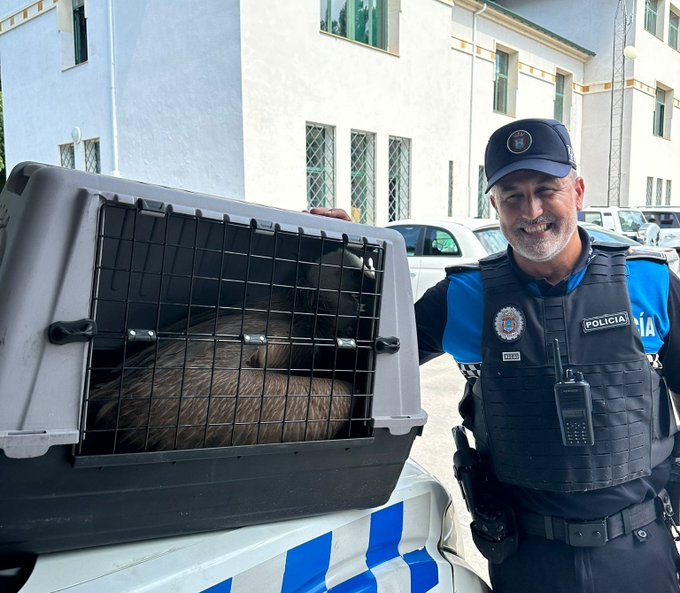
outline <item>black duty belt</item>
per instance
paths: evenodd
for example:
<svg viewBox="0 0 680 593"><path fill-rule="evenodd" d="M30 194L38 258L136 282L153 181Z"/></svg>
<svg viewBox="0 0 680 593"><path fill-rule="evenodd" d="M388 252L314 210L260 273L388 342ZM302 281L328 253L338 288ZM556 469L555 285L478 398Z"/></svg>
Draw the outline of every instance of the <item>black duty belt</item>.
<svg viewBox="0 0 680 593"><path fill-rule="evenodd" d="M519 513L518 521L520 530L524 534L537 536L552 540L558 540L575 547L593 547L605 545L608 541L641 528L653 522L659 514L660 508L659 501L655 498L639 504L630 506L615 514L598 520L592 520L579 522L567 520L559 517L546 516L525 512Z"/></svg>

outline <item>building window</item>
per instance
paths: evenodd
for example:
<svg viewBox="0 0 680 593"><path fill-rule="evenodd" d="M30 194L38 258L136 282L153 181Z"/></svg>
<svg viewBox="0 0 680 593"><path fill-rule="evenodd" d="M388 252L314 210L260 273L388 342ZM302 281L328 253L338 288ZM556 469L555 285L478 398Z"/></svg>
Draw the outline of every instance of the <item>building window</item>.
<svg viewBox="0 0 680 593"><path fill-rule="evenodd" d="M653 127L653 134L657 136L663 137L664 133L665 111L666 93L664 90L657 87L656 91L655 104Z"/></svg>
<svg viewBox="0 0 680 593"><path fill-rule="evenodd" d="M407 138L395 137L389 137L388 193L388 220L393 221L409 218L410 214L410 172L411 150L411 140Z"/></svg>
<svg viewBox="0 0 680 593"><path fill-rule="evenodd" d="M666 183L666 204L668 207L671 203L671 192L672 180L667 180Z"/></svg>
<svg viewBox="0 0 680 593"><path fill-rule="evenodd" d="M449 161L448 166L448 215L449 217L453 216L453 206L454 184L454 165L453 161Z"/></svg>
<svg viewBox="0 0 680 593"><path fill-rule="evenodd" d="M645 0L645 13L644 26L645 30L655 35L657 34L657 26L658 0Z"/></svg>
<svg viewBox="0 0 680 593"><path fill-rule="evenodd" d="M501 51L496 51L495 64L494 97L494 103L493 107L496 112L508 114L508 83L509 55Z"/></svg>
<svg viewBox="0 0 680 593"><path fill-rule="evenodd" d="M656 204L657 206L662 204L663 186L663 179L659 178L657 178L656 193Z"/></svg>
<svg viewBox="0 0 680 593"><path fill-rule="evenodd" d="M669 27L668 44L676 50L680 51L680 37L679 33L680 29L680 16L671 9L669 17Z"/></svg>
<svg viewBox="0 0 680 593"><path fill-rule="evenodd" d="M307 182L307 207L333 207L335 203L335 147L334 128L331 126L315 124L306 124L306 160Z"/></svg>
<svg viewBox="0 0 680 593"><path fill-rule="evenodd" d="M73 0L73 26L74 48L75 63L76 65L87 61L88 57L87 40L87 25L84 6L85 0Z"/></svg>
<svg viewBox="0 0 680 593"><path fill-rule="evenodd" d="M84 147L86 171L94 173L101 173L100 144L98 137L97 139L84 140Z"/></svg>
<svg viewBox="0 0 680 593"><path fill-rule="evenodd" d="M371 225L375 223L375 134L367 132L352 131L351 138L351 197L352 219L356 222Z"/></svg>
<svg viewBox="0 0 680 593"><path fill-rule="evenodd" d="M388 0L320 0L320 26L321 30L384 50L388 48L387 38L388 28Z"/></svg>
<svg viewBox="0 0 680 593"><path fill-rule="evenodd" d="M565 77L564 75L558 72L555 76L555 86L554 109L554 119L563 122L564 116L564 99Z"/></svg>
<svg viewBox="0 0 680 593"><path fill-rule="evenodd" d="M652 201L653 187L653 178L651 177L647 177L646 196L646 204L647 206L651 206L653 205Z"/></svg>
<svg viewBox="0 0 680 593"><path fill-rule="evenodd" d="M74 169L75 167L75 147L73 143L65 144L59 146L60 154L60 162L62 167Z"/></svg>
<svg viewBox="0 0 680 593"><path fill-rule="evenodd" d="M480 165L478 172L478 202L477 217L484 218L488 218L490 213L489 210L489 194L485 192L485 189L487 184L487 180L484 166Z"/></svg>

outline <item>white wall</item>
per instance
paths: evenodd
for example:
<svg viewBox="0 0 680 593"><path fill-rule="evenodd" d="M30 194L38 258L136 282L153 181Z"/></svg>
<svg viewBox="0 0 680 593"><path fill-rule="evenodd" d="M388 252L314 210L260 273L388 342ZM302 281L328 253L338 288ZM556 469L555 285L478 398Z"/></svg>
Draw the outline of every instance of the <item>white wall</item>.
<svg viewBox="0 0 680 593"><path fill-rule="evenodd" d="M243 198L243 172L239 0L202 0L200 9L180 0L113 0L115 29L115 77L119 142L119 170L124 177L224 196ZM113 158L107 1L89 1L88 6L88 62L62 71L60 42L57 32L57 10L52 10L0 35L7 163L10 167L24 159L60 164L58 145L70 142L72 127L79 126L85 139L99 136L103 174L113 172ZM84 168L83 144L76 146L76 167Z"/></svg>
<svg viewBox="0 0 680 593"><path fill-rule="evenodd" d="M532 32L514 30L517 24L494 22L485 15L479 16L471 115L472 11L441 0L401 0L397 53L384 52L319 32L319 0L267 4L234 0L204 0L199 4L176 0L113 0L115 28L115 73L120 174L125 177L295 209L306 205L305 123L310 121L336 127L336 193L338 206L350 209L350 137L352 129L376 133L377 224L388 221L388 136L411 138L411 214L416 217L445 215L448 209L449 161L454 163L454 215L463 216L477 213L477 174L490 133L513 118L493 112L494 53L497 43L517 50L522 70L518 75L517 117L552 117L555 68L571 72L576 83L584 82L583 62L549 42L538 42ZM58 144L69 142L71 129L79 125L85 138L100 137L103 173L113 171L107 0L88 1L89 62L62 72L56 9L0 35L0 57L5 95L7 158L9 165L27 159L59 164ZM578 159L580 151L581 96L574 92L570 126ZM78 146L77 167L84 168L82 145Z"/></svg>

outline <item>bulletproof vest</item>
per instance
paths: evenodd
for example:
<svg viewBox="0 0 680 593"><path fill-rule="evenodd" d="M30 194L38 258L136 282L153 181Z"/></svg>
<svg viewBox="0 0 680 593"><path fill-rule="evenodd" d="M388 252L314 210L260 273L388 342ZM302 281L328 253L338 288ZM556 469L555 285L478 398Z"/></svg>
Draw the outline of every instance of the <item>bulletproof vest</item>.
<svg viewBox="0 0 680 593"><path fill-rule="evenodd" d="M541 297L533 295L512 270L506 254L493 256L480 262L485 300L481 376L472 389L474 434L479 451L491 460L496 478L501 482L550 491L588 491L621 484L650 474L653 467L668 457L672 450L674 429L668 394L659 373L651 367L634 324L627 286L626 255L618 250L594 249L587 270L578 287L569 294ZM591 387L595 443L591 446L565 446L562 441L554 393L556 379L551 344L558 339L563 367L582 372Z"/></svg>

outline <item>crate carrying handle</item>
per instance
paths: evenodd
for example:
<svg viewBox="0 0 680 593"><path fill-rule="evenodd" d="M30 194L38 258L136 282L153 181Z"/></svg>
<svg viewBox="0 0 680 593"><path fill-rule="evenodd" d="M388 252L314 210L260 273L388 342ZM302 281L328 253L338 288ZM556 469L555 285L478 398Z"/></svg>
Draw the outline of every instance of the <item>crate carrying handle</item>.
<svg viewBox="0 0 680 593"><path fill-rule="evenodd" d="M54 344L61 345L76 342L85 342L89 341L97 335L97 327L96 322L92 319L85 318L77 321L58 321L51 324L48 329L48 333L49 341Z"/></svg>

